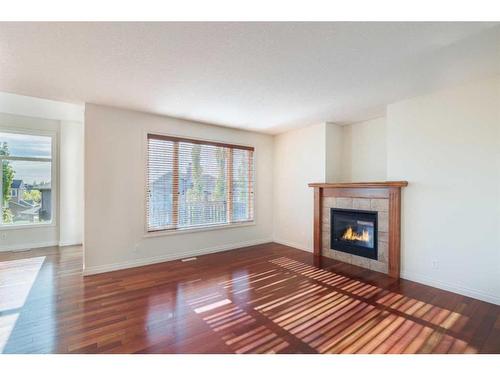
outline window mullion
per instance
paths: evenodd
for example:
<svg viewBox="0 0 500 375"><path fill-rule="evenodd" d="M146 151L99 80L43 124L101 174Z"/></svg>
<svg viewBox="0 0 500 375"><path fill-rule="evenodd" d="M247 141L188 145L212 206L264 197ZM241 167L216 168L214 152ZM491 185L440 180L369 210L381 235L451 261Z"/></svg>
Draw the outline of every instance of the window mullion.
<svg viewBox="0 0 500 375"><path fill-rule="evenodd" d="M174 228L178 228L179 208L178 200L179 198L179 143L174 141L173 146L173 163L172 168L173 166L172 174L173 178L172 179L173 186L172 187L172 210L171 215L172 221Z"/></svg>
<svg viewBox="0 0 500 375"><path fill-rule="evenodd" d="M32 157L24 157L10 156L11 155L3 157L5 160L18 161L25 161L44 162L52 162L52 158Z"/></svg>
<svg viewBox="0 0 500 375"><path fill-rule="evenodd" d="M248 176L247 174L248 183L247 187L248 191L248 203L247 208L248 206L247 219L249 220L253 218L253 180L254 177L253 172L253 151L249 151L247 152L248 158Z"/></svg>
<svg viewBox="0 0 500 375"><path fill-rule="evenodd" d="M228 148L227 159L227 193L226 191L227 197L227 209L226 214L227 222L230 223L233 221L233 148Z"/></svg>
<svg viewBox="0 0 500 375"><path fill-rule="evenodd" d="M3 187L3 171L4 165L3 167L4 159L2 158L0 158L0 164L2 172L0 174L0 183L1 193L2 195L0 199L0 225L3 225L3 210L4 206Z"/></svg>

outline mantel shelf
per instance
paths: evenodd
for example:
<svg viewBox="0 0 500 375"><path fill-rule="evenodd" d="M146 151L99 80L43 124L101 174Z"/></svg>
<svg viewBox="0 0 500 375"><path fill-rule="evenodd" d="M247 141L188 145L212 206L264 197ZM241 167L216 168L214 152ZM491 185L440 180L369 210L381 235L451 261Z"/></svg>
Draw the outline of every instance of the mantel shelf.
<svg viewBox="0 0 500 375"><path fill-rule="evenodd" d="M309 183L308 186L318 188L377 188L400 187L406 187L409 183L406 181L381 181L379 182L360 182L338 183Z"/></svg>

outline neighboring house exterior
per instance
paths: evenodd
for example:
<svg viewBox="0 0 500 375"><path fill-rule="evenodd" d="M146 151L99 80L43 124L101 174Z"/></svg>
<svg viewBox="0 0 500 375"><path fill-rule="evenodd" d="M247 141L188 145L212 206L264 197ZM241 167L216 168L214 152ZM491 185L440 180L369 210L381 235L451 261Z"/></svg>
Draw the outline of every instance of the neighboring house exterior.
<svg viewBox="0 0 500 375"><path fill-rule="evenodd" d="M44 183L36 186L35 188L41 192L41 205L39 213L39 219L45 221L51 220L51 211L52 207L51 200L52 202L51 189L51 182L48 183Z"/></svg>
<svg viewBox="0 0 500 375"><path fill-rule="evenodd" d="M11 185L11 197L9 201L8 206L13 216L15 222L25 221L29 222L46 221L51 220L51 210L52 206L51 202L52 198L51 193L51 183L44 183L34 186L26 184L21 179L14 179ZM23 199L25 191L31 191L32 189L41 191L41 202L39 203L32 200L27 200Z"/></svg>
<svg viewBox="0 0 500 375"><path fill-rule="evenodd" d="M15 178L12 182L11 189L11 197L10 202L18 202L22 200L24 189L25 191L25 186L22 180L16 179Z"/></svg>
<svg viewBox="0 0 500 375"><path fill-rule="evenodd" d="M14 218L14 221L24 221L33 222L38 214L39 206L35 202L31 201L24 200L23 197L26 187L22 180L18 179L13 179L11 186L11 198L9 201L8 206Z"/></svg>

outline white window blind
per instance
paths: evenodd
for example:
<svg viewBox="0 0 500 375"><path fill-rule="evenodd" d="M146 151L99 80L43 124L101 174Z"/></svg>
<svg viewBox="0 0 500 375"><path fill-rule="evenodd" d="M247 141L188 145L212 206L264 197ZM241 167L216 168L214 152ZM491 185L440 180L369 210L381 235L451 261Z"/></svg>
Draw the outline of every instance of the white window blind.
<svg viewBox="0 0 500 375"><path fill-rule="evenodd" d="M254 181L253 156L254 148L250 147L150 134L148 140L147 184L147 228L148 232L223 225L253 221Z"/></svg>

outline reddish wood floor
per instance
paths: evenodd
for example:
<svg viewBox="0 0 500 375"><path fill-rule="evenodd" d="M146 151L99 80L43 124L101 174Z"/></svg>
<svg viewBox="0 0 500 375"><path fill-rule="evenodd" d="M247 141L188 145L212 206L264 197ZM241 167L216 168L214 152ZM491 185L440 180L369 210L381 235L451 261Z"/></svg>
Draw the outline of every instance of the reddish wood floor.
<svg viewBox="0 0 500 375"><path fill-rule="evenodd" d="M80 247L53 248L17 253L0 253L0 353L268 353L500 353L500 307L476 300L404 280L397 282L381 274L329 260L325 261L321 268L315 268L311 254L276 244L268 244L199 257L193 262L176 261L87 277L81 274L82 252Z"/></svg>

